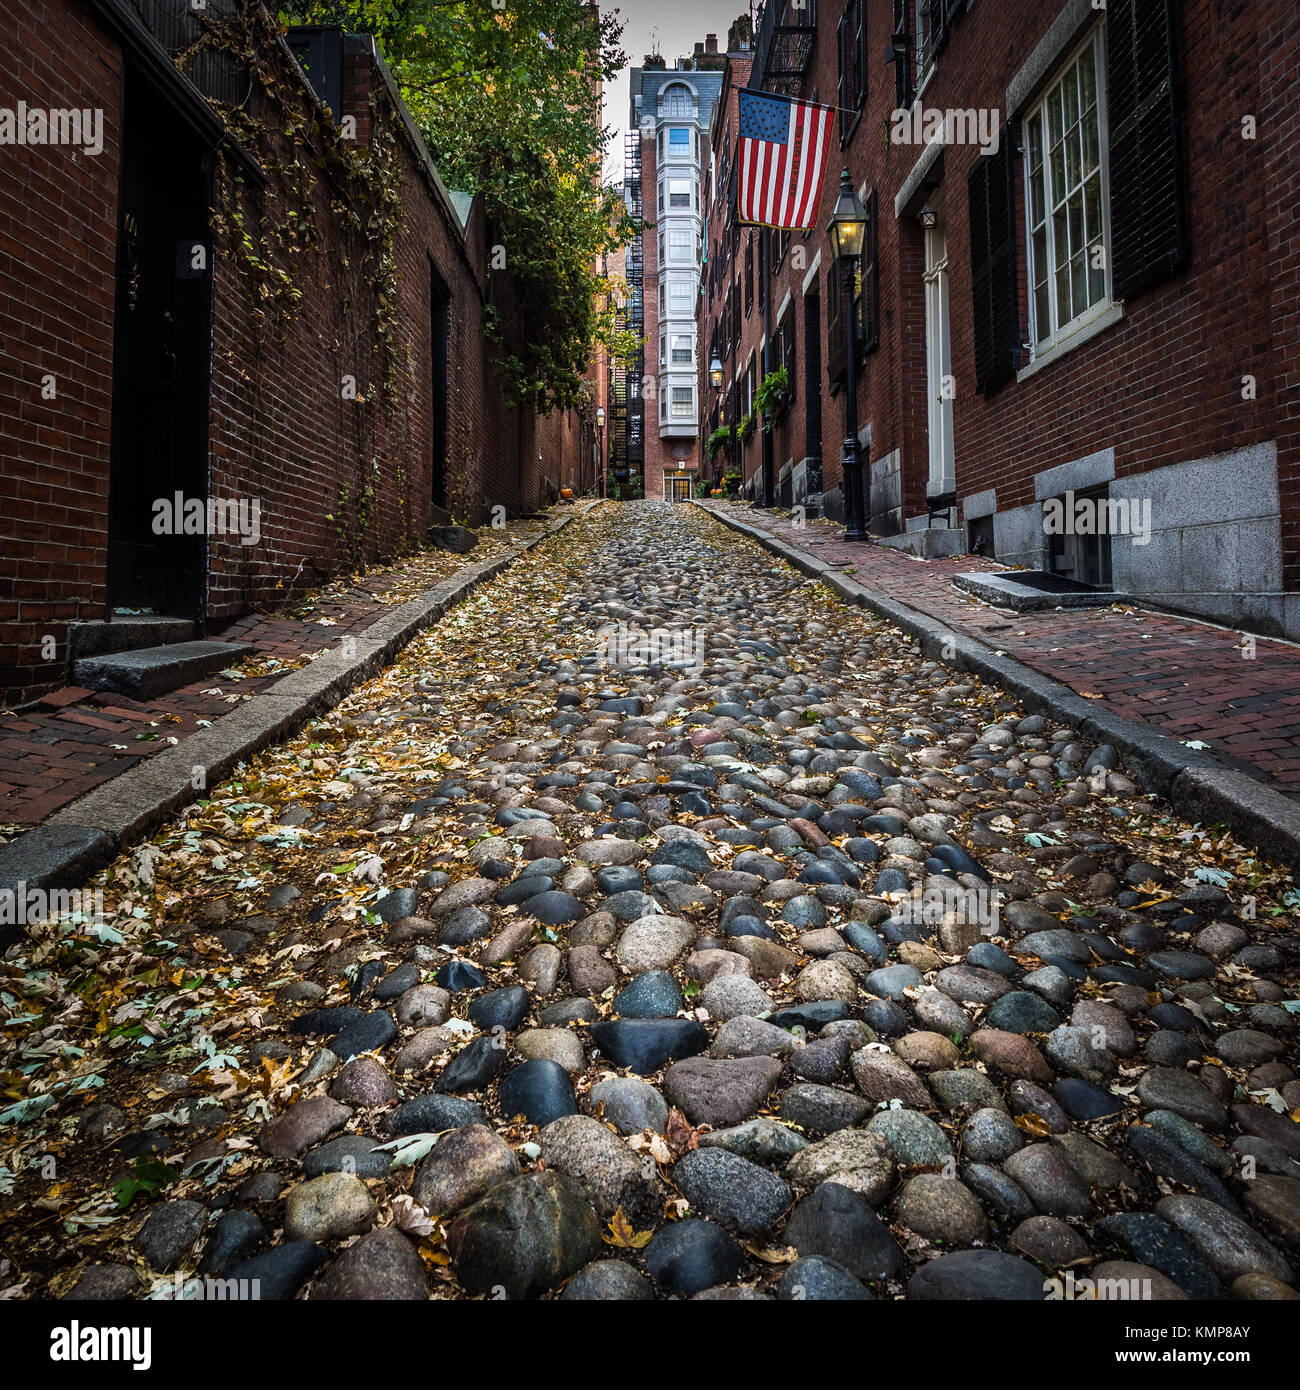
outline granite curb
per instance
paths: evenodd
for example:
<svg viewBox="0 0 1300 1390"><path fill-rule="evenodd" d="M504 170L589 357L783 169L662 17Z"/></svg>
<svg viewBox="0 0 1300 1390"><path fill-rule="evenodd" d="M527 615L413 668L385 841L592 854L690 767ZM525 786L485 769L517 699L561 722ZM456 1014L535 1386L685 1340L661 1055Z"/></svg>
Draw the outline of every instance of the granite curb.
<svg viewBox="0 0 1300 1390"><path fill-rule="evenodd" d="M1167 800L1175 812L1192 822L1226 825L1236 837L1283 864L1300 864L1300 804L1204 751L1193 749L1150 725L1115 714L1055 680L975 639L961 634L922 611L862 585L844 572L751 524L694 501L706 516L753 540L806 576L820 580L850 603L869 610L918 640L924 654L957 670L970 672L1009 691L1031 712L1049 714L1094 741L1113 745L1147 790Z"/></svg>

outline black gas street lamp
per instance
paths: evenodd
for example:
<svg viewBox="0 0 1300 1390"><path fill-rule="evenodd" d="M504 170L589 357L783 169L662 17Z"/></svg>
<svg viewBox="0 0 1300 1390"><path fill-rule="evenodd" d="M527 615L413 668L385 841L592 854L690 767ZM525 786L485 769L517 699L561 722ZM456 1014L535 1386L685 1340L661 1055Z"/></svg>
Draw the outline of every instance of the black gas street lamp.
<svg viewBox="0 0 1300 1390"><path fill-rule="evenodd" d="M846 520L845 540L852 541L868 540L861 461L858 444L856 345L854 294L856 275L865 240L867 217L865 208L853 189L848 170L844 168L839 194L828 228L833 256L841 267L843 291L841 300L845 339L845 437L842 445Z"/></svg>

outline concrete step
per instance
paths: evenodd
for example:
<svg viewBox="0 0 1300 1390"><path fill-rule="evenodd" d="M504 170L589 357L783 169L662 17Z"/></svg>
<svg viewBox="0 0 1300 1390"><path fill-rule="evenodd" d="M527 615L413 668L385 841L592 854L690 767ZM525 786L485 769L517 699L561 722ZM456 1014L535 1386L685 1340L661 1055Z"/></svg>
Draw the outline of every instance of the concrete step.
<svg viewBox="0 0 1300 1390"><path fill-rule="evenodd" d="M248 645L213 641L187 641L178 643L81 658L73 663L73 679L80 686L94 690L115 692L137 699L149 699L185 685L237 663L256 649Z"/></svg>
<svg viewBox="0 0 1300 1390"><path fill-rule="evenodd" d="M69 660L166 644L188 642L196 636L196 624L190 620L151 614L136 614L115 617L110 621L75 621L68 625L68 653Z"/></svg>

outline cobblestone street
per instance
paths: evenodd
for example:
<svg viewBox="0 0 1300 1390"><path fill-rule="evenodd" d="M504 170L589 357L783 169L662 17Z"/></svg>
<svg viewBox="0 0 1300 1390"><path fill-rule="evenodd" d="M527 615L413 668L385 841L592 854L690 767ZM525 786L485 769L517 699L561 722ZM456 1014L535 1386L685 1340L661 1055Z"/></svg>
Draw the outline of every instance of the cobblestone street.
<svg viewBox="0 0 1300 1390"><path fill-rule="evenodd" d="M198 1278L257 1281L260 1298L1086 1299L1090 1281L1123 1281L1137 1299L1294 1299L1300 1246L1297 893L1291 871L1147 798L1114 753L921 656L908 639L691 506L599 505L486 583L341 704L198 800L91 881L103 901L36 928L1 960L0 1297L169 1298Z"/></svg>

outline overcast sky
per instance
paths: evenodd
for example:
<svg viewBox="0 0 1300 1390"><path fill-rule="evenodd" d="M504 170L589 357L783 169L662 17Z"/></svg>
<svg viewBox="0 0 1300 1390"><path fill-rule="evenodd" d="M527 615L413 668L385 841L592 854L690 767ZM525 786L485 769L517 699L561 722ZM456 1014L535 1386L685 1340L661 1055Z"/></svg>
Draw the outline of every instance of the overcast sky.
<svg viewBox="0 0 1300 1390"><path fill-rule="evenodd" d="M695 42L703 42L707 33L716 33L720 50L725 48L728 27L740 14L749 12L749 0L623 0L616 8L625 25L621 45L632 66L641 66L645 54L657 51L672 65L675 58L693 54ZM628 124L629 83L626 69L606 87L604 123L607 129L613 127L616 133L609 143L605 164L606 178L621 178L624 133Z"/></svg>

